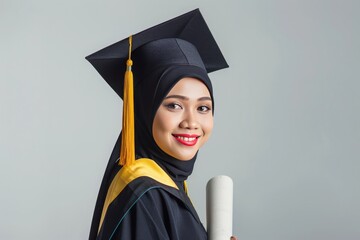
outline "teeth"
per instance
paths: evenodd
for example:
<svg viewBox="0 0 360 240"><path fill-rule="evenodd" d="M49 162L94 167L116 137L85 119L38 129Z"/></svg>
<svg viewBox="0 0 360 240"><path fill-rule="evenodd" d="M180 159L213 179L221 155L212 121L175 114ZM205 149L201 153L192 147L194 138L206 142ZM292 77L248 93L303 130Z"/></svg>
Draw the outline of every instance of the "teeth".
<svg viewBox="0 0 360 240"><path fill-rule="evenodd" d="M177 138L187 142L190 141L190 142L195 140L197 138L191 138L179 136L177 136Z"/></svg>

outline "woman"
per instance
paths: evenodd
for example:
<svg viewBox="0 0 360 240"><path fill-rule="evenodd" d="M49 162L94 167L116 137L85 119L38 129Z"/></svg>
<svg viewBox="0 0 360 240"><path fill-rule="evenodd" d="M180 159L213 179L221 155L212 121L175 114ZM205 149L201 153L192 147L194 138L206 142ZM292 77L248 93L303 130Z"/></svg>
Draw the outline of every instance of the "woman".
<svg viewBox="0 0 360 240"><path fill-rule="evenodd" d="M198 150L209 138L213 125L213 92L208 73L228 66L198 9L190 12L133 36L128 53L128 38L86 57L110 85L124 100L124 109L123 122L127 120L133 110L135 117L135 133L130 134L132 123L123 125L122 137L118 139L109 161L99 193L91 228L90 239L207 239L207 234L187 194L186 179L192 172ZM134 62L133 70L134 74L134 107L131 111L131 91L132 86L120 81L123 70L119 66L126 61L128 65L126 76L131 79L131 58ZM124 149L131 149L132 136L136 136L133 161L131 150L125 155Z"/></svg>

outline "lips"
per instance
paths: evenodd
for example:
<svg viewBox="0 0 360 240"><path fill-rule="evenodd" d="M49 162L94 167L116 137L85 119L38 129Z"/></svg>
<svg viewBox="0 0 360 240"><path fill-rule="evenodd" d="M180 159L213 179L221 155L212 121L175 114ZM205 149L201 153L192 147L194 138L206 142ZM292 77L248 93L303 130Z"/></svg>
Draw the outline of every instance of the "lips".
<svg viewBox="0 0 360 240"><path fill-rule="evenodd" d="M201 135L191 134L172 134L177 141L182 144L186 146L192 146L196 145L197 142L200 136Z"/></svg>

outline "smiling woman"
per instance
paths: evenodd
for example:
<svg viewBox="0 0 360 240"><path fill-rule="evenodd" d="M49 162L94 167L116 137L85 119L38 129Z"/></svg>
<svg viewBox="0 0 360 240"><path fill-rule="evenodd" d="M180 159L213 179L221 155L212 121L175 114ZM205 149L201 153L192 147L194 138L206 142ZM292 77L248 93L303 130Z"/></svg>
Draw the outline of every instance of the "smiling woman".
<svg viewBox="0 0 360 240"><path fill-rule="evenodd" d="M205 84L199 80L192 78L184 78L175 84L160 106L155 116L152 130L154 139L157 144L163 151L171 156L180 160L189 160L193 158L199 149L208 139L211 133L213 126L212 101L209 91Z"/></svg>
<svg viewBox="0 0 360 240"><path fill-rule="evenodd" d="M213 127L213 92L208 73L228 66L199 11L195 10L142 32L103 49L87 57L87 58L110 85L124 100L123 130L111 156L101 185L91 227L90 239L167 239L171 240L192 239L207 239L207 234L187 194L187 186L185 181L192 172L198 151L209 138ZM124 70L118 66L127 65L125 84L121 81ZM135 73L133 78L131 69ZM134 98L132 103L132 93Z"/></svg>

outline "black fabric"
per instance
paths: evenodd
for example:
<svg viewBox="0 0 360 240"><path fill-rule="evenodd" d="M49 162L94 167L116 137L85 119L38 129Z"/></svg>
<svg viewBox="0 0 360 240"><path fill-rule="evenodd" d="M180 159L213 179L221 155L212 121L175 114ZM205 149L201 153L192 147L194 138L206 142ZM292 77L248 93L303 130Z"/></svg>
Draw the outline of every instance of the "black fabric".
<svg viewBox="0 0 360 240"><path fill-rule="evenodd" d="M131 240L144 239L160 239L177 240L184 239L188 240L195 239L199 240L203 239L207 239L207 234L196 213L187 195L182 191L163 185L148 177L142 177L131 182L113 202L110 206L102 228L99 233L97 239L127 239Z"/></svg>
<svg viewBox="0 0 360 240"><path fill-rule="evenodd" d="M219 48L199 9L196 9L187 13L172 19L133 35L133 41L132 50L135 51L140 47L152 42L160 39L173 38L181 39L192 44L197 49L202 61L207 73L229 67ZM123 95L123 84L122 80L124 75L126 63L128 56L128 38L127 38L104 48L86 57L86 58L119 96ZM171 52L171 48L163 48L160 53L166 52L157 56L165 57ZM195 65L192 61L198 58L191 56L194 51L185 52L189 55L190 64ZM133 65L137 65L136 60Z"/></svg>

